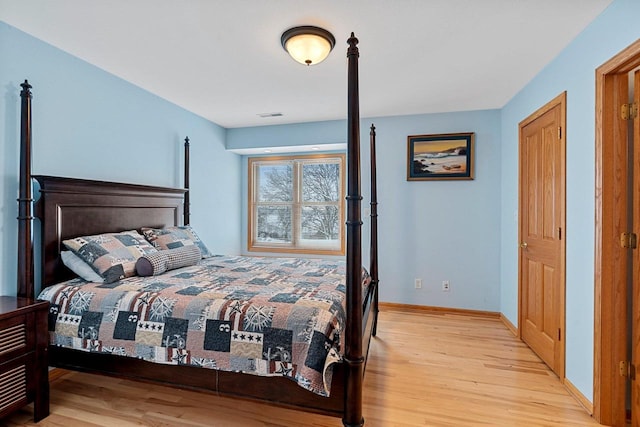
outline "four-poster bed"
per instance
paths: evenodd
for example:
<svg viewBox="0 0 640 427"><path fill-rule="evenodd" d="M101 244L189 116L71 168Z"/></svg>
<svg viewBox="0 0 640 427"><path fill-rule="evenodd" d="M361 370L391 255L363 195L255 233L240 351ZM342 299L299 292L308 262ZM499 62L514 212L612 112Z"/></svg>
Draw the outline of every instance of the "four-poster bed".
<svg viewBox="0 0 640 427"><path fill-rule="evenodd" d="M66 348L58 345L49 345L50 366L141 380L251 399L318 413L341 417L345 426L361 426L364 422L362 415L362 387L364 371L371 336L375 335L378 309L377 216L375 157L375 128L371 126L371 211L370 284L364 288L361 247L361 214L358 70L358 41L352 33L348 41L348 118L347 153L348 159L347 198L347 241L344 300L344 326L340 337L341 359L334 363L329 396L322 396L303 389L290 379L274 376L264 377L237 372L208 369L181 364L167 365L105 353ZM189 224L189 139L185 140L185 190L37 175L31 176L31 87L26 81L22 86L21 166L19 208L18 297L34 298L31 226L31 183L33 178L39 182L41 195L34 210L41 223L42 288L58 284L75 277L61 262L60 255L64 240L100 233L109 233L153 227L161 228ZM49 329L55 328L57 314L51 312Z"/></svg>

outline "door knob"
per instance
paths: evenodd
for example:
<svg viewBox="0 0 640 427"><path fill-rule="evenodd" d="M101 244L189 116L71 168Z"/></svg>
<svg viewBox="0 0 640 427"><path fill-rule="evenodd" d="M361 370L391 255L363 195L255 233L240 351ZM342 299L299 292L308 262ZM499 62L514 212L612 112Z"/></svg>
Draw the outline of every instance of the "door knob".
<svg viewBox="0 0 640 427"><path fill-rule="evenodd" d="M520 245L521 248L526 249L528 246L529 245L525 242L522 242Z"/></svg>

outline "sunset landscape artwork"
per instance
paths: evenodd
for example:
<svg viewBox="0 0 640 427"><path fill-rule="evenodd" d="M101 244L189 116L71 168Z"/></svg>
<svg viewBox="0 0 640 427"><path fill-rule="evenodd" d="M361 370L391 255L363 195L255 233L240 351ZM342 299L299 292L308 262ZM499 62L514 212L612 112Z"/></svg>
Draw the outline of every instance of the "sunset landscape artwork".
<svg viewBox="0 0 640 427"><path fill-rule="evenodd" d="M457 134L425 135L408 136L408 161L407 180L462 179L473 179L473 164L472 159L473 141L474 133L461 133Z"/></svg>

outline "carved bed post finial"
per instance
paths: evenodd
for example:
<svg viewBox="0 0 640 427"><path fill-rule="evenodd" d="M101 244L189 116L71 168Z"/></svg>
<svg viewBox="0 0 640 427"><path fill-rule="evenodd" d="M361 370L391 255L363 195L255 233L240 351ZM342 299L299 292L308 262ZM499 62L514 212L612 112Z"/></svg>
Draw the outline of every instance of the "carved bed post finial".
<svg viewBox="0 0 640 427"><path fill-rule="evenodd" d="M21 85L22 89L20 93L21 99L21 122L20 153L19 189L18 208L18 264L17 295L21 297L33 298L35 296L33 266L32 203L31 165L32 161L31 148L32 137L31 126L31 103L32 95L30 90L32 87L26 79Z"/></svg>
<svg viewBox="0 0 640 427"><path fill-rule="evenodd" d="M355 37L354 32L351 32L351 35L347 42L349 45L347 52L347 57L354 54L355 54L357 58L359 55L359 51L357 47L358 42L360 41Z"/></svg>
<svg viewBox="0 0 640 427"><path fill-rule="evenodd" d="M359 51L357 46L358 40L353 33L348 40L349 46L347 50L348 68L347 156L348 170L347 218L346 289L346 308L345 351L344 358L346 366L345 399L345 411L342 419L344 426L351 427L363 426L364 422L362 415L362 385L364 369L364 363L362 337L363 309L362 280L361 231L362 226L361 213L360 168L360 126L359 103L358 64Z"/></svg>
<svg viewBox="0 0 640 427"><path fill-rule="evenodd" d="M184 148L185 152L184 163L184 186L187 191L186 192L184 198L184 206L183 210L184 220L184 225L190 225L190 192L189 190L190 186L189 179L190 173L189 152L190 146L189 139L188 135L185 139Z"/></svg>
<svg viewBox="0 0 640 427"><path fill-rule="evenodd" d="M29 80L25 79L24 83L20 84L21 88L22 86L21 97L26 96L31 97L32 95L30 90L32 87L28 82L28 81Z"/></svg>

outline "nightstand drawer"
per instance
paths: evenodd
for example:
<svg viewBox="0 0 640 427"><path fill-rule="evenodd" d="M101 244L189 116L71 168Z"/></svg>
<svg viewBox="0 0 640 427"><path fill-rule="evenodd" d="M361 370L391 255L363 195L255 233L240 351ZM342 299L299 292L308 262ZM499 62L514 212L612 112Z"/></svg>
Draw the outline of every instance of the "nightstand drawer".
<svg viewBox="0 0 640 427"><path fill-rule="evenodd" d="M49 415L48 349L48 330L47 326L49 303L44 301L37 301L32 299L7 296L0 296L0 418L9 414L32 402L34 406L34 421L37 422Z"/></svg>
<svg viewBox="0 0 640 427"><path fill-rule="evenodd" d="M0 364L1 364L18 356L34 349L34 335L27 332L34 329L34 320L33 313L28 313L20 315L0 321Z"/></svg>
<svg viewBox="0 0 640 427"><path fill-rule="evenodd" d="M33 374L28 371L29 367L33 367L34 361L34 354L30 353L25 355L0 366L0 417L21 407L33 400L33 390L29 390L29 375Z"/></svg>

